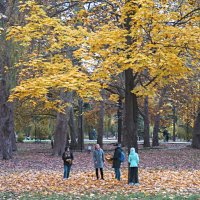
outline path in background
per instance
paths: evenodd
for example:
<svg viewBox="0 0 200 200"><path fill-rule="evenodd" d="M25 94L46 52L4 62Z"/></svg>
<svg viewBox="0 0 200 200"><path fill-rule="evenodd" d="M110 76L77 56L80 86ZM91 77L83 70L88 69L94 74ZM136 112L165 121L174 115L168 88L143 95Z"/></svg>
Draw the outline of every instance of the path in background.
<svg viewBox="0 0 200 200"><path fill-rule="evenodd" d="M190 169L188 170L196 169L200 169L200 150L190 148L187 143L176 144L172 143L165 143L160 145L158 149L143 149L141 144L140 146L139 144L140 166L142 168L178 169ZM18 145L18 152L15 153L13 160L4 161L0 159L0 172L13 171L21 171L29 169L42 170L44 169L49 170L58 171L62 174L63 167L63 163L61 157L52 157L52 150L50 144L45 144L41 143L37 144L31 143L22 143ZM74 152L74 156L75 158L73 168L72 170L77 171L81 170L86 171L94 169L92 157L92 153L87 153L87 150L83 152ZM104 149L106 154L113 154L115 146L113 145L104 145L103 149ZM110 169L112 165L108 164L106 169ZM127 163L124 163L123 166L127 168Z"/></svg>

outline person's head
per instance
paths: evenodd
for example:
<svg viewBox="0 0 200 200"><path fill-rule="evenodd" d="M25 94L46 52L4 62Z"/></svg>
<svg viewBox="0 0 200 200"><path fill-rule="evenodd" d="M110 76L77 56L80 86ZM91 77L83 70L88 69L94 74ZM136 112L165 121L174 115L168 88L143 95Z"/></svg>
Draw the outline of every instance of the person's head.
<svg viewBox="0 0 200 200"><path fill-rule="evenodd" d="M98 149L96 150L100 149L100 145L98 144L96 144L95 147L95 149Z"/></svg>
<svg viewBox="0 0 200 200"><path fill-rule="evenodd" d="M121 144L119 143L118 142L117 147L121 148Z"/></svg>
<svg viewBox="0 0 200 200"><path fill-rule="evenodd" d="M65 146L65 152L70 151L70 149L68 145L66 148Z"/></svg>
<svg viewBox="0 0 200 200"><path fill-rule="evenodd" d="M130 153L135 153L135 148L133 146L130 150Z"/></svg>

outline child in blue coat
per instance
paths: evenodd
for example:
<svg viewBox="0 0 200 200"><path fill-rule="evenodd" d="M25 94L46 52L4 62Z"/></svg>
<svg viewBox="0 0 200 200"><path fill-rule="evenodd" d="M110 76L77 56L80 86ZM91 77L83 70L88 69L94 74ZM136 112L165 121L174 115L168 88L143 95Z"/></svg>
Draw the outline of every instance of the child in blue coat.
<svg viewBox="0 0 200 200"><path fill-rule="evenodd" d="M139 185L138 176L138 171L139 157L137 153L135 152L135 148L131 148L130 153L128 159L128 160L130 167L130 175L129 184L132 185Z"/></svg>

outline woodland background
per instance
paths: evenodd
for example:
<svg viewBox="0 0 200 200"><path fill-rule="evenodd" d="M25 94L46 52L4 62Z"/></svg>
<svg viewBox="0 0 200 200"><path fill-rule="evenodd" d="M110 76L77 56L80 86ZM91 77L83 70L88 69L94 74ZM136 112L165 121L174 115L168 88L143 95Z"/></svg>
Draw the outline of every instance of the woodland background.
<svg viewBox="0 0 200 200"><path fill-rule="evenodd" d="M108 150L114 146L103 144L105 139L113 139L122 144L127 153L131 147L135 147L137 151L143 150L142 156L152 156L151 149L158 154L164 169L169 169L162 158L164 149L172 151L171 144L162 143L163 139L163 130L167 129L170 134L170 141L179 142L174 148L175 156L172 162L181 171L178 158L184 161L180 154L182 149L191 160L192 174L199 178L200 120L200 111L199 40L199 15L200 5L198 1L192 0L175 1L171 0L100 0L91 1L83 0L58 1L50 0L21 1L15 0L0 0L0 148L2 159L1 167L9 173L9 169L18 165L18 158L21 164L26 156L23 151L27 150L27 156L31 148L41 149L42 152L48 151L48 155L60 156L63 152L66 145L70 145L73 150L77 152L77 157L85 158L87 147L84 143L84 139L97 139L97 143ZM181 141L191 142L189 147L182 147ZM142 173L150 173L147 166L142 166ZM46 144L42 144L43 140L51 141L52 149ZM195 188L195 184L199 185L198 180L192 184L191 188ZM96 132L96 138L92 138L94 128ZM51 157L52 161L61 157ZM38 157L36 149L34 160ZM191 175L190 169L187 173L187 177ZM36 144L27 144L28 140ZM31 165L26 166L31 171ZM152 169L158 168L153 165ZM199 190L194 189L195 193Z"/></svg>

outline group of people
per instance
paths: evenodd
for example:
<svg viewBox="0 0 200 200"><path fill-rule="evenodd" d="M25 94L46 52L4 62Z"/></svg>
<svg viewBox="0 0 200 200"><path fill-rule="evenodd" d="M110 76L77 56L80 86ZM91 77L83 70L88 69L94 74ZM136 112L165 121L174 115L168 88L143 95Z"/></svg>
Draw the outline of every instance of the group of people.
<svg viewBox="0 0 200 200"><path fill-rule="evenodd" d="M138 171L139 157L137 153L135 152L135 148L131 148L128 156L129 170L130 168L129 175L129 184L132 185L139 185L138 176ZM96 179L102 178L100 179L104 180L104 174L103 170L105 165L105 155L99 144L96 144L93 153L93 158L96 175ZM120 144L119 143L115 149L113 157L111 158L112 162L112 168L114 168L115 176L116 179L120 181L121 177L121 173L120 169L122 161L121 156L122 158L122 153L124 154ZM70 171L73 160L74 159L73 154L70 150L69 147L66 147L65 151L62 156L63 162L64 160L64 179L70 178L69 177Z"/></svg>

